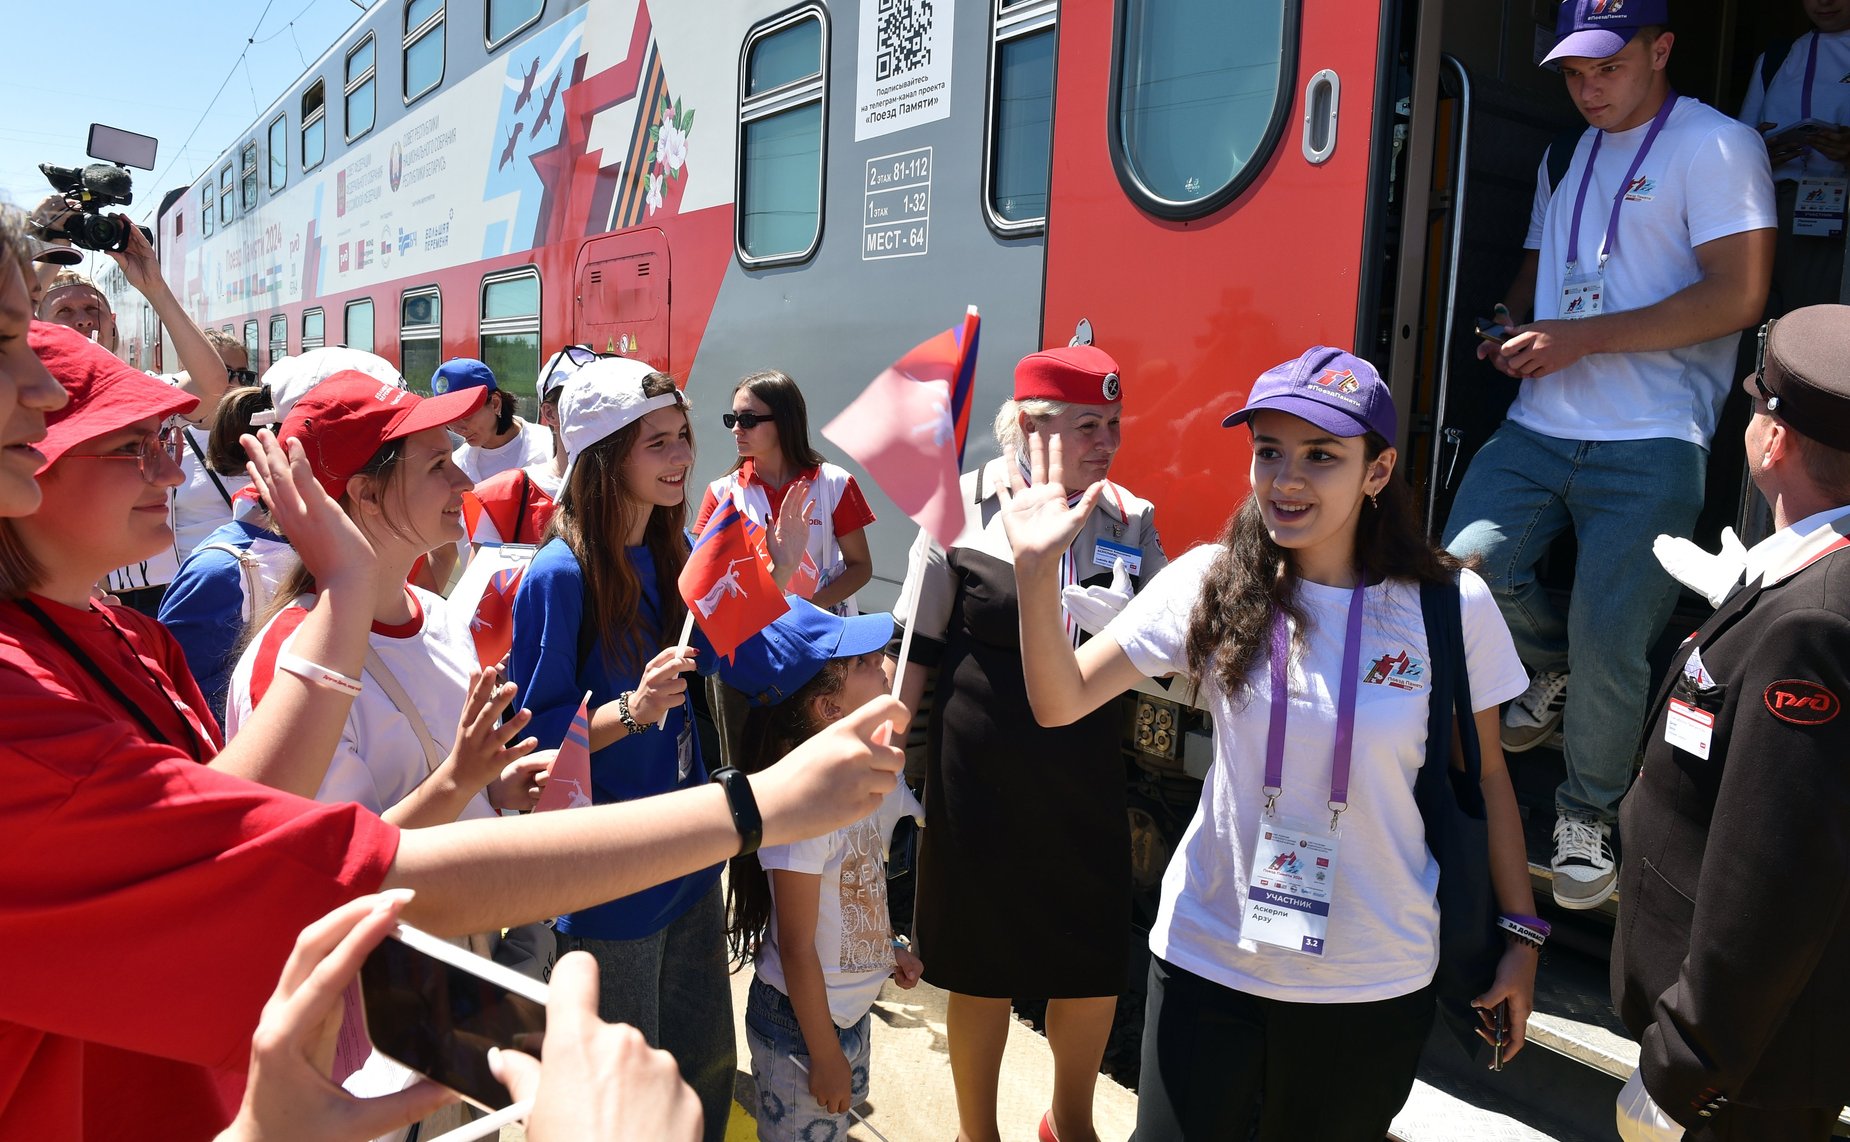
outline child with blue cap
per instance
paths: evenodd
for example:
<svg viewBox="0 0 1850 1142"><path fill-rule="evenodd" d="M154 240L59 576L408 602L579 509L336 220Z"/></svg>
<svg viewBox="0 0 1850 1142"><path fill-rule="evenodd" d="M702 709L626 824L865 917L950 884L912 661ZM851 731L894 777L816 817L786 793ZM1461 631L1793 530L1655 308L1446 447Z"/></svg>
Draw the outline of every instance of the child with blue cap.
<svg viewBox="0 0 1850 1142"><path fill-rule="evenodd" d="M890 929L885 882L886 845L896 824L906 815L922 821L923 808L902 781L869 816L817 839L763 848L731 861L728 934L734 958L756 962L745 1019L758 1100L758 1137L766 1142L848 1134L848 1112L867 1097L871 1007L889 976L906 989L917 984L922 963ZM740 647L726 675L753 703L744 726L744 772L764 770L817 731L890 689L884 650L894 630L890 613L841 617L790 596L790 611ZM815 1133L819 1122L833 1123L835 1133Z"/></svg>

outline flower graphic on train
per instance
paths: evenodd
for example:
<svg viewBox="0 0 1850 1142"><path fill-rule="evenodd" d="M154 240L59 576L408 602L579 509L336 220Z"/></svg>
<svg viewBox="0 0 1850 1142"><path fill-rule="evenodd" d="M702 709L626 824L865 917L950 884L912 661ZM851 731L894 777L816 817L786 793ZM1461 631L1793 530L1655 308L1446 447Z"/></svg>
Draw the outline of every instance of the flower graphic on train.
<svg viewBox="0 0 1850 1142"><path fill-rule="evenodd" d="M646 161L648 175L646 201L650 214L663 207L665 180L682 178L688 152L688 141L695 109L683 107L679 98L671 99L664 94L659 114L649 133L651 149Z"/></svg>

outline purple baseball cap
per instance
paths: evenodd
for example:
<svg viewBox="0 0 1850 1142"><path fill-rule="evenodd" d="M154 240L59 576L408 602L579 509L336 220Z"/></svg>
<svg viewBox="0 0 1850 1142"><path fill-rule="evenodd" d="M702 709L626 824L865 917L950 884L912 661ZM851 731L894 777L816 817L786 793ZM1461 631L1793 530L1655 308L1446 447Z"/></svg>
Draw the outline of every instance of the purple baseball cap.
<svg viewBox="0 0 1850 1142"><path fill-rule="evenodd" d="M1393 442L1397 429L1397 416L1390 391L1373 366L1366 361L1335 348L1315 346L1293 361L1280 364L1262 374L1254 385L1245 407L1224 419L1223 427L1234 427L1248 421L1257 410L1276 409L1302 418L1339 437L1356 437L1371 431Z"/></svg>
<svg viewBox="0 0 1850 1142"><path fill-rule="evenodd" d="M1622 51L1641 27L1667 25L1669 21L1667 0L1565 0L1558 9L1555 45L1542 62L1549 65L1567 57L1604 59Z"/></svg>

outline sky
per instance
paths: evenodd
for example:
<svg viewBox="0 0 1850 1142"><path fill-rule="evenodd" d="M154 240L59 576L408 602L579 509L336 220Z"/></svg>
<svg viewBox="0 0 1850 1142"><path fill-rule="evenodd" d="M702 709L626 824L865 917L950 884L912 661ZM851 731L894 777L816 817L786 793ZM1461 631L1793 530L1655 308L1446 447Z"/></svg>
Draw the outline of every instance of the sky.
<svg viewBox="0 0 1850 1142"><path fill-rule="evenodd" d="M28 210L51 191L37 165L85 166L89 125L95 121L158 138L156 171L131 170L135 191L129 215L146 223L169 189L188 185L364 12L353 0L86 0L76 5L32 4L26 33L41 46L31 51L12 50L0 85L0 198Z"/></svg>

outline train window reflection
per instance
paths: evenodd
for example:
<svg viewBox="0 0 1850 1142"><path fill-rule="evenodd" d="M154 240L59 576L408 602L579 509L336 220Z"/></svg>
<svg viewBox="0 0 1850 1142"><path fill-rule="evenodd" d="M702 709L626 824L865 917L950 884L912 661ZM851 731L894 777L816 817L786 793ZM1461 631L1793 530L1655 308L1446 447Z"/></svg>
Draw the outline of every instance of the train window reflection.
<svg viewBox="0 0 1850 1142"><path fill-rule="evenodd" d="M346 303L344 314L343 344L352 348L373 351L375 347L374 316L374 304L370 298Z"/></svg>
<svg viewBox="0 0 1850 1142"><path fill-rule="evenodd" d="M444 21L445 9L444 0L408 0L405 8L404 59L404 101L410 103L439 85L443 79L445 58Z"/></svg>
<svg viewBox="0 0 1850 1142"><path fill-rule="evenodd" d="M319 166L325 157L325 90L323 82L318 80L305 91L302 100L302 166L305 171Z"/></svg>
<svg viewBox="0 0 1850 1142"><path fill-rule="evenodd" d="M286 115L278 115L271 123L268 130L268 148L269 162L268 183L269 189L273 192L280 190L286 185L288 168L286 138L287 130Z"/></svg>
<svg viewBox="0 0 1850 1142"><path fill-rule="evenodd" d="M1289 107L1282 80L1293 72L1286 57L1295 55L1295 0L1123 0L1111 126L1120 176L1152 212L1174 217L1193 216L1221 206L1258 168L1283 125L1279 115Z"/></svg>
<svg viewBox="0 0 1850 1142"><path fill-rule="evenodd" d="M737 249L742 263L753 265L800 261L810 256L819 242L822 206L826 31L821 10L812 6L762 25L748 35L742 60L737 201Z"/></svg>
<svg viewBox="0 0 1850 1142"><path fill-rule="evenodd" d="M1013 20L1007 25L997 24L992 80L986 204L992 225L1004 232L1039 231L1047 214L1051 154L1055 36L1053 7L1049 6L1035 18Z"/></svg>
<svg viewBox="0 0 1850 1142"><path fill-rule="evenodd" d="M543 10L543 0L487 0L485 33L487 44L491 50L498 47L515 33L536 21Z"/></svg>
<svg viewBox="0 0 1850 1142"><path fill-rule="evenodd" d="M370 35L346 56L344 89L345 105L345 138L350 142L369 132L375 124L376 98L375 38Z"/></svg>

